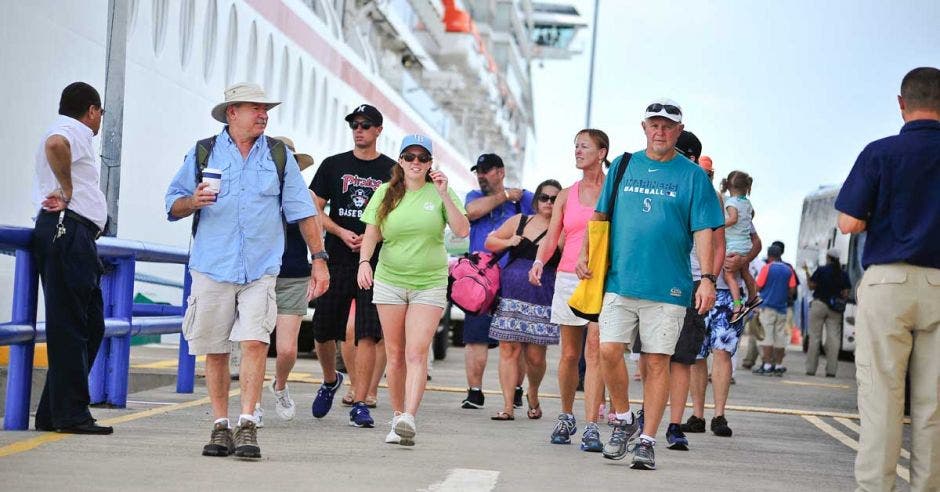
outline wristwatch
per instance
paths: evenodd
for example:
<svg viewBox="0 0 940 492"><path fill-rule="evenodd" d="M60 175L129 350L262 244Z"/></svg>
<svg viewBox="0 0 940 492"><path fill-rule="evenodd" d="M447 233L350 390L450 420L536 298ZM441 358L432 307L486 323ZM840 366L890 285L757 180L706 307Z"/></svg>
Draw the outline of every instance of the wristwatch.
<svg viewBox="0 0 940 492"><path fill-rule="evenodd" d="M317 260L321 260L328 261L329 257L328 253L324 250L319 252L315 253L311 257L313 261Z"/></svg>
<svg viewBox="0 0 940 492"><path fill-rule="evenodd" d="M717 276L714 274L707 273L701 275L701 278L710 280L713 284L717 284Z"/></svg>

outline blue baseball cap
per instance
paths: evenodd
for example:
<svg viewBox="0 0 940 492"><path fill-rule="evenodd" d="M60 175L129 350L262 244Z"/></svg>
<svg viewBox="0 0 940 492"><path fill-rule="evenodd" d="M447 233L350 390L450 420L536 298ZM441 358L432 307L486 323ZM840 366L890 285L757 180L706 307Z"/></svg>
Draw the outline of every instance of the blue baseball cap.
<svg viewBox="0 0 940 492"><path fill-rule="evenodd" d="M433 155L432 148L432 142L430 138L426 136L418 134L411 134L404 137L399 154L403 153L409 146L419 146L425 149L429 154Z"/></svg>

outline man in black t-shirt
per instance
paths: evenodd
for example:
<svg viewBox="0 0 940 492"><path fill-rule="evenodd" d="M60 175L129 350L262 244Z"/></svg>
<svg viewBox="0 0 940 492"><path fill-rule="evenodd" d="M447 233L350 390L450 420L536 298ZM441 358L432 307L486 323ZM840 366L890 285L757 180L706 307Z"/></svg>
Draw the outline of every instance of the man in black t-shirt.
<svg viewBox="0 0 940 492"><path fill-rule="evenodd" d="M808 351L806 361L806 374L811 376L816 374L823 331L825 326L826 377L836 377L838 355L841 345L843 326L843 313L851 285L848 275L842 268L840 262L840 250L833 248L826 253L826 264L817 268L811 276L807 270L808 286L813 292L813 299L810 304L808 339Z"/></svg>
<svg viewBox="0 0 940 492"><path fill-rule="evenodd" d="M358 427L374 427L374 422L369 414L367 402L374 406L374 395L369 394L378 351L385 348L377 345L382 338L381 326L372 299L372 291L359 289L356 281L360 246L365 227L360 218L371 196L380 185L388 181L395 161L377 151L376 142L382 131L383 116L375 107L364 104L354 109L345 119L351 129L355 145L353 150L326 158L322 162L310 186L318 206L323 210L329 203L329 215L321 215L323 228L327 231L324 247L330 256L329 266L331 278L335 279L328 293L316 300L313 322L317 356L324 374L324 381L314 401L312 411L314 417L321 418L329 412L336 390L341 387L343 377L335 368L335 341L343 341L344 361L352 381L353 393L351 400L344 398L344 403L352 404L349 424ZM354 343L346 342L346 327L352 301L355 301ZM379 253L378 247L371 261L374 269Z"/></svg>

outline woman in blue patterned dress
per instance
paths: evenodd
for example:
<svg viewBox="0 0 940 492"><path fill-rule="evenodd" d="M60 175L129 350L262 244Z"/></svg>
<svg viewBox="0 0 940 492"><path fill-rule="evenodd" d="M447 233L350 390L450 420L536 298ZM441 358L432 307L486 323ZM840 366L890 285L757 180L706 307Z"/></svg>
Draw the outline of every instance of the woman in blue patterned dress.
<svg viewBox="0 0 940 492"><path fill-rule="evenodd" d="M500 341L499 379L504 399L504 409L493 416L492 420L514 420L513 401L519 374L519 358L524 352L529 385L527 394L529 419L541 418L541 413L537 390L546 371L546 345L559 343L558 325L550 323L555 271L560 255L558 251L545 266L541 288L529 284L528 276L540 242L547 230L556 197L562 188L556 180L546 180L538 186L534 195L533 209L537 211L534 216L516 215L510 218L487 238L485 247L495 253L509 248L510 261L501 271L500 294L488 336Z"/></svg>

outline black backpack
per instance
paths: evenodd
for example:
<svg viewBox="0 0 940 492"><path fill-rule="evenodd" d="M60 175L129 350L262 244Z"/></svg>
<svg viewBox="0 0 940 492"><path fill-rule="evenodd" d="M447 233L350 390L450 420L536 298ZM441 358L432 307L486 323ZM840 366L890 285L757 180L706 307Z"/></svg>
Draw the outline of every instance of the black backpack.
<svg viewBox="0 0 940 492"><path fill-rule="evenodd" d="M278 176L280 185L280 193L283 193L284 180L287 157L287 149L283 142L269 136L265 136L273 162L274 161ZM207 166L208 160L213 150L216 137L214 136L197 141L195 146L196 152L196 180L197 186L202 180L203 171ZM193 214L192 227L192 236L195 237L201 211L197 209Z"/></svg>

